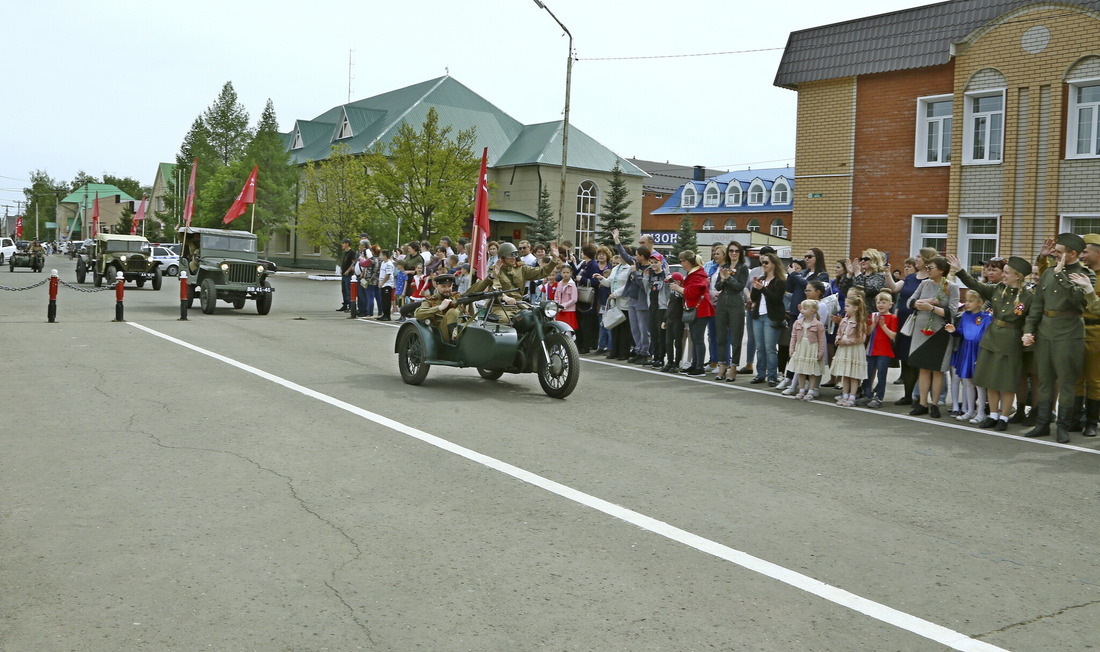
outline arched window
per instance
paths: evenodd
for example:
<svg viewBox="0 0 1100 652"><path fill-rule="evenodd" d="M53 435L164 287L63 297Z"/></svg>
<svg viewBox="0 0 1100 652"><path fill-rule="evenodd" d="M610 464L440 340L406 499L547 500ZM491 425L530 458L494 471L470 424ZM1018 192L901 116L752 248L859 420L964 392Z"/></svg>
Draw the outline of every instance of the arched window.
<svg viewBox="0 0 1100 652"><path fill-rule="evenodd" d="M790 187L786 179L780 177L774 182L772 190L772 205L784 205L790 203Z"/></svg>
<svg viewBox="0 0 1100 652"><path fill-rule="evenodd" d="M681 206L684 208L695 208L698 202L698 194L693 185L687 184L684 188L681 200Z"/></svg>
<svg viewBox="0 0 1100 652"><path fill-rule="evenodd" d="M764 184L761 180L757 179L751 183L748 192L748 205L755 206L763 205L766 200L766 190Z"/></svg>
<svg viewBox="0 0 1100 652"><path fill-rule="evenodd" d="M735 180L729 183L726 193L726 207L737 207L741 205L743 200L743 193L739 182Z"/></svg>
<svg viewBox="0 0 1100 652"><path fill-rule="evenodd" d="M720 204L720 192L716 183L714 182L709 182L704 191L704 207L718 207Z"/></svg>
<svg viewBox="0 0 1100 652"><path fill-rule="evenodd" d="M751 218L745 228L749 231L760 231L760 222L755 218Z"/></svg>
<svg viewBox="0 0 1100 652"><path fill-rule="evenodd" d="M592 180L586 180L578 186L577 197L576 225L574 242L578 245L594 241L594 234L596 229L599 200L599 188Z"/></svg>
<svg viewBox="0 0 1100 652"><path fill-rule="evenodd" d="M770 231L773 236L786 238L786 229L783 222L781 218L777 218L772 221Z"/></svg>
<svg viewBox="0 0 1100 652"><path fill-rule="evenodd" d="M702 227L704 231L710 231L714 230L714 225L713 221L708 218L704 220Z"/></svg>
<svg viewBox="0 0 1100 652"><path fill-rule="evenodd" d="M736 222L734 218L730 218L726 220L724 226L724 230L730 231L736 229Z"/></svg>

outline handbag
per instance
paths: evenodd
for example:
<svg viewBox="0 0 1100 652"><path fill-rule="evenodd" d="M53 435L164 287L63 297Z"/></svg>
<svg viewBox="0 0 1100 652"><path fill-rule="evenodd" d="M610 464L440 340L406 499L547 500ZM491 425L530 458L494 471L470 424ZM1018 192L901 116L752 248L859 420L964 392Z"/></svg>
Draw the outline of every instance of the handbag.
<svg viewBox="0 0 1100 652"><path fill-rule="evenodd" d="M689 309L687 308L683 309L681 317L683 323L688 324L692 323L695 319L697 314L697 310L698 306Z"/></svg>
<svg viewBox="0 0 1100 652"><path fill-rule="evenodd" d="M911 338L915 329L916 318L916 314L911 314L906 319L904 323L899 330L899 333Z"/></svg>
<svg viewBox="0 0 1100 652"><path fill-rule="evenodd" d="M589 305L595 303L596 289L590 286L582 286L578 288L578 303Z"/></svg>
<svg viewBox="0 0 1100 652"><path fill-rule="evenodd" d="M627 317L625 313L617 306L609 304L603 316L602 322L604 329L611 330L626 321Z"/></svg>

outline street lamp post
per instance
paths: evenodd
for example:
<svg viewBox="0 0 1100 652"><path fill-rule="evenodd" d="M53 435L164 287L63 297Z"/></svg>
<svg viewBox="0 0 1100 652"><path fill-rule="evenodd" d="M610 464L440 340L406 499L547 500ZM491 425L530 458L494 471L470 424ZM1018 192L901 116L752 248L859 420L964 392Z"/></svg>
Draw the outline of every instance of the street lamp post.
<svg viewBox="0 0 1100 652"><path fill-rule="evenodd" d="M538 7L545 10L554 19L569 38L568 50L563 127L563 136L561 170L561 179L558 233L559 241L564 238L564 213L566 193L566 182L569 124L570 98L573 40L570 32L541 0L533 0Z"/></svg>

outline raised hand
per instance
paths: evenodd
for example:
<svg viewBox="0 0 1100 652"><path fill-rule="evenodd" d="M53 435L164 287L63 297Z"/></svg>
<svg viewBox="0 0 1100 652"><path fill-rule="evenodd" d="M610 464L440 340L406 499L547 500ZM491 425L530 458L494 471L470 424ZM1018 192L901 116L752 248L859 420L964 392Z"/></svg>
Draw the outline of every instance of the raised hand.
<svg viewBox="0 0 1100 652"><path fill-rule="evenodd" d="M1052 238L1047 238L1044 242L1039 251L1039 256L1050 256L1054 252L1055 244L1055 240Z"/></svg>
<svg viewBox="0 0 1100 652"><path fill-rule="evenodd" d="M961 262L957 256L953 254L948 254L944 256L949 263L952 271L956 272L962 269L962 265Z"/></svg>
<svg viewBox="0 0 1100 652"><path fill-rule="evenodd" d="M1087 275L1079 273L1071 273L1068 278L1074 283L1084 288L1087 293L1093 293L1095 290L1092 282Z"/></svg>

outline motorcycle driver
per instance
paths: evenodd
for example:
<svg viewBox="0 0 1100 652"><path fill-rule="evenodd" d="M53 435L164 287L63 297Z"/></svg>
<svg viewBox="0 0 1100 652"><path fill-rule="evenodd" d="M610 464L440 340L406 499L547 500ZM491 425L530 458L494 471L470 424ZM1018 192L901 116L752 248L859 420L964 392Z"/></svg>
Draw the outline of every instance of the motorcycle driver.
<svg viewBox="0 0 1100 652"><path fill-rule="evenodd" d="M45 250L38 240L34 239L28 249L28 252L32 254L40 254L45 255Z"/></svg>
<svg viewBox="0 0 1100 652"><path fill-rule="evenodd" d="M531 267L518 261L518 252L516 246L510 242L503 242L498 249L498 259L484 279L480 279L469 288L469 293L493 290L501 290L505 292L493 306L493 313L509 323L518 310L514 307L523 294L523 290L527 282L548 277L558 269L560 262L549 256L543 258L539 267ZM556 243L551 243L550 251L557 252Z"/></svg>
<svg viewBox="0 0 1100 652"><path fill-rule="evenodd" d="M461 312L455 300L453 291L456 279L450 274L439 274L434 278L435 292L423 300L416 310L414 316L416 320L428 320L440 330L443 340L448 343L452 342Z"/></svg>

